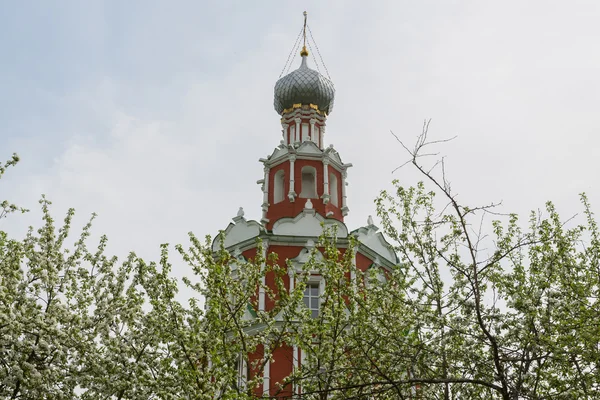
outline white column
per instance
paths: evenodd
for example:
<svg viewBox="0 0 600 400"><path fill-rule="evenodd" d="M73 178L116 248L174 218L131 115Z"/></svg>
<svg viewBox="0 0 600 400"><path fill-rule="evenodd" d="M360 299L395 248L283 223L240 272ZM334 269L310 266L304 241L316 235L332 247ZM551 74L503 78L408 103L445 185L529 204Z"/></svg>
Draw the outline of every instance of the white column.
<svg viewBox="0 0 600 400"><path fill-rule="evenodd" d="M315 142L315 139L319 140L315 136L315 125L316 119L312 118L314 119L310 119L310 132L309 134L311 138L311 141ZM318 142L317 141L317 146L319 146Z"/></svg>
<svg viewBox="0 0 600 400"><path fill-rule="evenodd" d="M324 158L322 162L323 162L323 172L324 178L323 176L324 186L323 193L322 197L325 204L329 203L330 197L328 169L329 160L325 158Z"/></svg>
<svg viewBox="0 0 600 400"><path fill-rule="evenodd" d="M289 124L285 123L283 123L282 126L282 132L283 136L284 144L288 145L290 143L289 140L289 136L288 132Z"/></svg>
<svg viewBox="0 0 600 400"><path fill-rule="evenodd" d="M268 251L269 242L265 239L262 244L263 246L263 253L262 255L264 260L261 266L262 272L261 280L261 284L259 288L259 302L258 306L260 312L265 310L265 291L264 287L266 283L266 280L264 272L266 269L266 259Z"/></svg>
<svg viewBox="0 0 600 400"><path fill-rule="evenodd" d="M267 353L268 349L268 342L264 342L264 357L266 361L264 366L263 375L263 396L267 395L267 398L270 394L269 392L270 386L270 361L268 361L268 357L269 358Z"/></svg>
<svg viewBox="0 0 600 400"><path fill-rule="evenodd" d="M351 262L351 269L350 273L351 277L351 284L354 292L356 293L357 289L357 285L355 284L356 276L356 266L357 248L354 248L352 251L353 254Z"/></svg>
<svg viewBox="0 0 600 400"><path fill-rule="evenodd" d="M348 211L349 211L346 202L346 186L347 184L346 180L347 176L347 172L345 168L342 172L342 212L344 216L347 215Z"/></svg>
<svg viewBox="0 0 600 400"><path fill-rule="evenodd" d="M289 283L289 292L290 294L294 291L295 285L294 270L291 268L288 269Z"/></svg>
<svg viewBox="0 0 600 400"><path fill-rule="evenodd" d="M295 142L299 142L301 141L300 137L301 133L301 118L295 118L296 128L296 135Z"/></svg>
<svg viewBox="0 0 600 400"><path fill-rule="evenodd" d="M267 219L267 212L269 204L268 194L269 192L269 179L270 167L266 166L264 168L263 195L263 197L262 212L263 212L262 219L265 220Z"/></svg>
<svg viewBox="0 0 600 400"><path fill-rule="evenodd" d="M295 155L291 155L289 161L290 159L290 187L289 191L288 196L290 202L294 202L294 201L296 194L294 184L294 172L296 156Z"/></svg>
<svg viewBox="0 0 600 400"><path fill-rule="evenodd" d="M293 372L297 371L298 367L298 348L295 344L293 347ZM295 395L299 395L299 385L294 383L293 392Z"/></svg>
<svg viewBox="0 0 600 400"><path fill-rule="evenodd" d="M321 145L320 143L320 148L325 149L325 123L324 120L321 124L320 131L320 139Z"/></svg>

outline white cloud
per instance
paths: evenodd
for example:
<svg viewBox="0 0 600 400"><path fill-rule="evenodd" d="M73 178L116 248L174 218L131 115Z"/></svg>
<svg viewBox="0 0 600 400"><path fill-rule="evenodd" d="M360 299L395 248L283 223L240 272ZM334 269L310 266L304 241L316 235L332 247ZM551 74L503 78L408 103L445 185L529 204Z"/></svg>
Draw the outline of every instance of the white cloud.
<svg viewBox="0 0 600 400"><path fill-rule="evenodd" d="M373 198L396 177L410 186L420 178L406 168L392 176L390 172L407 158L389 132L390 128L410 145L420 130L423 118L432 117L431 136L437 139L458 135L458 140L438 148L446 156L449 176L461 198L475 205L504 200L504 210L525 214L552 198L566 215L578 211L577 193L588 190L593 204L600 204L600 192L597 183L600 117L596 111L600 98L600 55L591 51L600 32L598 6L582 3L547 6L545 1L526 6L516 1L506 5L420 3L410 7L393 1L365 8L363 3L308 3L311 27L337 88L336 106L328 121L327 140L335 144L344 161L355 164L349 172L348 202L351 212L347 219L350 230L364 223L368 214L374 214ZM259 218L262 197L256 180L262 178L262 167L257 159L270 153L280 140L279 118L272 108L272 88L299 29L301 11L295 6L274 6L259 12L249 3L231 10L221 9L191 18L187 9L171 10L164 21L158 9L141 22L129 21L126 40L104 43L108 67L101 76L91 74L78 88L66 94L49 96L48 101L56 104L57 115L35 122L40 133L15 142L24 162L1 184L28 206L44 191L55 202L57 218L69 205L75 207L82 217L94 211L100 213L95 232L107 233L113 250L121 255L130 250L156 258L160 242L185 243L189 229L202 236L224 228L241 205L249 218ZM146 36L149 21L178 22L178 29L160 29ZM16 230L23 219L36 224L31 215L2 222ZM217 16L223 36L213 34ZM207 26L201 18L213 19ZM137 67L140 76L131 76Z"/></svg>

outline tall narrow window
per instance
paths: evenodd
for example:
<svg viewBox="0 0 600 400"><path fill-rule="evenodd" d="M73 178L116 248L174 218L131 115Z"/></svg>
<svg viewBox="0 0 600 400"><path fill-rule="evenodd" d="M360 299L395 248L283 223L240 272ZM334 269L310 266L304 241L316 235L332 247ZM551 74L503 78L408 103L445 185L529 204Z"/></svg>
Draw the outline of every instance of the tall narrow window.
<svg viewBox="0 0 600 400"><path fill-rule="evenodd" d="M312 134L312 139L314 143L316 143L317 146L320 147L320 134L319 127L315 125L313 125L314 128Z"/></svg>
<svg viewBox="0 0 600 400"><path fill-rule="evenodd" d="M305 306L311 311L312 318L317 318L319 314L319 282L309 282L306 287L304 291L304 296L303 298Z"/></svg>
<svg viewBox="0 0 600 400"><path fill-rule="evenodd" d="M316 172L315 168L308 166L304 166L301 171L302 187L299 197L304 198L317 198L316 183Z"/></svg>
<svg viewBox="0 0 600 400"><path fill-rule="evenodd" d="M284 190L285 186L285 172L281 169L275 173L274 180L274 205L284 200L285 192Z"/></svg>
<svg viewBox="0 0 600 400"><path fill-rule="evenodd" d="M303 142L308 140L309 136L309 124L307 123L302 123L301 126L301 134L302 132L301 141Z"/></svg>
<svg viewBox="0 0 600 400"><path fill-rule="evenodd" d="M296 125L292 125L290 128L289 141L290 144L292 144L296 142Z"/></svg>
<svg viewBox="0 0 600 400"><path fill-rule="evenodd" d="M338 197L339 199L338 190L338 181L336 175L330 172L329 177L330 202L335 206L339 206L339 202Z"/></svg>

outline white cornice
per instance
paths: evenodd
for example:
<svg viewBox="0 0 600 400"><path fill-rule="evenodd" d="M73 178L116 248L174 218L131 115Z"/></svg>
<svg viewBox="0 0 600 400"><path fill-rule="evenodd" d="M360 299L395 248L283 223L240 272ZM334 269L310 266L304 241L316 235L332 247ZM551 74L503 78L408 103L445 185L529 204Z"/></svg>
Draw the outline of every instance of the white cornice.
<svg viewBox="0 0 600 400"><path fill-rule="evenodd" d="M311 160L320 161L327 160L330 166L334 166L340 172L352 166L352 164L343 164L337 152L326 152L318 148L315 143L306 141L297 148L287 147L284 149L276 148L272 154L267 159L263 158L259 159L259 161L270 168L275 167L289 160L289 157L294 156L296 160ZM311 149L310 152L306 150Z"/></svg>

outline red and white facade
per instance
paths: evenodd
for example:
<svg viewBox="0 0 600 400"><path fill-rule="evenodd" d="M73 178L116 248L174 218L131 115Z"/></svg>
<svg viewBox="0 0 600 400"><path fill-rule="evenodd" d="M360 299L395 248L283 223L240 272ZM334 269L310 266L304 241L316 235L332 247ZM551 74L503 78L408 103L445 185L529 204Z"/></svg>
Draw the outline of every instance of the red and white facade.
<svg viewBox="0 0 600 400"><path fill-rule="evenodd" d="M256 256L258 238L262 239L264 251L278 254L278 263L285 269L289 259L293 267L285 278L285 287L287 291L295 285L294 273L302 269L323 230L322 225L337 228L337 242L341 251L346 247L351 235L357 238L359 243L354 258L356 268L363 271L373 267L390 268L397 263L397 257L369 216L367 225L350 232L343 221L349 210L346 196L347 172L352 165L343 162L339 154L333 147L325 144L327 114L318 105L307 102L297 102L281 112L282 135L280 143L266 159L260 159L264 167L264 177L258 181L263 191L262 216L260 221L245 220L242 209L223 233L224 247L231 252L249 259ZM266 364L263 371L253 372L262 374L263 386L254 394L261 396L293 397L300 389L287 386L282 392L277 384L302 364L302 350L294 346L285 345L274 350L272 362ZM314 314L318 313L319 295L325 284L317 274L310 278L305 294L305 302ZM258 310L270 310L274 305L262 290L258 294ZM275 291L274 277L268 273L263 279L265 284ZM254 354L249 355L250 362L263 357L263 351L260 347ZM245 374L248 369L241 364L240 374ZM213 245L215 251L220 247L218 239ZM303 66L306 67L306 55L303 55Z"/></svg>

